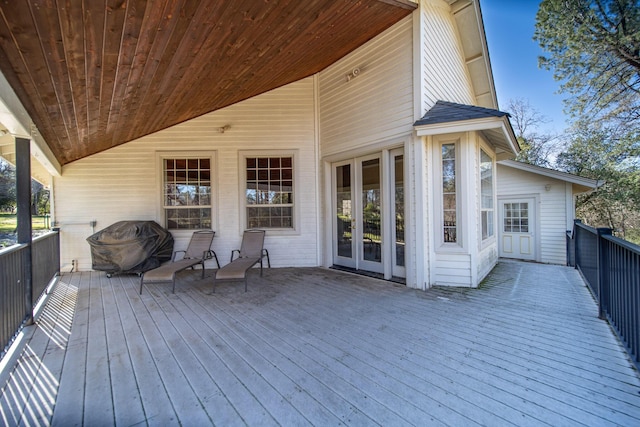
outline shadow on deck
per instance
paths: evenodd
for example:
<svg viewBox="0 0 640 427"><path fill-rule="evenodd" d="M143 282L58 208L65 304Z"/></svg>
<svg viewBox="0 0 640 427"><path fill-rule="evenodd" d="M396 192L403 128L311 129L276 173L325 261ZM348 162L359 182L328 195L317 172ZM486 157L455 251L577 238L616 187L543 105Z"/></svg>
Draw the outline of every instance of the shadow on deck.
<svg viewBox="0 0 640 427"><path fill-rule="evenodd" d="M221 282L213 296L211 272L201 281L199 271L182 273L174 295L166 285L149 285L138 295L138 277L124 275L107 278L100 272L64 273L34 325L25 331L17 365L5 368L0 399L0 416L4 425L280 425L640 425L640 380L607 324L597 318L597 307L576 271L566 267L504 261L500 262L479 290L434 288L423 293L389 282L327 269L315 268L266 270L262 279L252 270L247 294L237 282Z"/></svg>

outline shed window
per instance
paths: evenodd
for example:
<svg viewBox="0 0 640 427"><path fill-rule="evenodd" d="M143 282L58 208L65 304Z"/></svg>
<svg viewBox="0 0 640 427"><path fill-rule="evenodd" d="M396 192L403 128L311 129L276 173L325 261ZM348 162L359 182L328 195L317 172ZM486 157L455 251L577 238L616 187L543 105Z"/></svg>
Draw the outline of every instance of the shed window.
<svg viewBox="0 0 640 427"><path fill-rule="evenodd" d="M166 228L171 229L211 229L212 224L211 217L211 158L164 158L163 163L163 177L164 183L163 206L165 214Z"/></svg>
<svg viewBox="0 0 640 427"><path fill-rule="evenodd" d="M514 233L529 233L529 208L528 203L504 203L504 222L503 226L505 232Z"/></svg>

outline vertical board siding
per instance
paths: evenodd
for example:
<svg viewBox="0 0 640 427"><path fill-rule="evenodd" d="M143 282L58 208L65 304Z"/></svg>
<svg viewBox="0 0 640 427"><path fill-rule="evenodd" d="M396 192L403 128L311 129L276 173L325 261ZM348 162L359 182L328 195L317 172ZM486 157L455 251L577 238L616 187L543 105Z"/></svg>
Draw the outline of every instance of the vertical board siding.
<svg viewBox="0 0 640 427"><path fill-rule="evenodd" d="M216 232L213 247L223 264L228 262L230 251L239 246L244 225L240 223L239 209L241 205L239 159L244 150L256 150L260 154L269 154L269 150L291 150L297 153L297 175L295 201L299 206L297 234L278 235L277 231L268 232L265 245L269 250L273 266L317 266L317 234L316 177L317 171L314 112L314 78L308 78L223 109L64 166L62 176L55 178L54 188L56 200L55 219L61 227L62 265L70 265L72 259L78 260L80 269L91 269L90 249L85 239L92 234L91 221L97 221L95 231L100 230L120 220L154 220L162 224L158 152L215 152L215 173L212 178L213 228ZM185 249L190 233L174 233L176 238L175 249ZM218 128L228 124L232 127L224 133L218 132Z"/></svg>
<svg viewBox="0 0 640 427"><path fill-rule="evenodd" d="M441 0L422 0L421 5L421 12L425 30L422 35L423 75L423 113L429 110L438 100L442 100L466 104L475 104L471 82L468 72L454 19L448 4Z"/></svg>
<svg viewBox="0 0 640 427"><path fill-rule="evenodd" d="M408 17L354 52L329 67L319 74L319 87L321 149L323 156L334 154L349 149L360 148L372 143L408 135L413 131L412 38L412 18ZM348 81L346 75L356 67L361 71L358 76Z"/></svg>
<svg viewBox="0 0 640 427"><path fill-rule="evenodd" d="M498 164L498 196L502 197L526 195L538 195L540 203L539 209L538 228L540 239L540 261L545 263L566 264L566 232L567 216L573 214L566 211L566 199L565 182L560 180L514 169ZM546 192L545 185L551 184L550 190Z"/></svg>

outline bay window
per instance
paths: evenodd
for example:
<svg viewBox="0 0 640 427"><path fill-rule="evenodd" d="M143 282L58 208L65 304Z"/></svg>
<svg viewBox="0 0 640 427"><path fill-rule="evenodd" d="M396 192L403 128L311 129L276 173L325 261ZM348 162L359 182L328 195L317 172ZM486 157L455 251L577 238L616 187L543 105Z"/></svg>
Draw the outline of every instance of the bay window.
<svg viewBox="0 0 640 427"><path fill-rule="evenodd" d="M482 233L482 240L488 239L494 235L494 199L493 195L494 191L493 168L493 160L482 148L480 151L480 169L481 199L481 211Z"/></svg>
<svg viewBox="0 0 640 427"><path fill-rule="evenodd" d="M450 143L442 145L441 155L442 163L442 176L443 216L443 241L446 243L455 243L458 241L457 230L457 196L456 173L456 144Z"/></svg>

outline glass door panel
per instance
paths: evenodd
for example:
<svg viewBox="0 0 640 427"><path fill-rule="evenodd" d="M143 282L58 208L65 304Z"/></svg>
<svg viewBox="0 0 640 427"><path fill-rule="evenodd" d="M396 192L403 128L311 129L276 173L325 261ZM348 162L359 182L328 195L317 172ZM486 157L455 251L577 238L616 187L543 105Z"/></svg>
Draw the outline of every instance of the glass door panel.
<svg viewBox="0 0 640 427"><path fill-rule="evenodd" d="M404 278L405 256L405 212L404 189L404 162L403 155L394 155L393 160L394 189L395 207L394 205L395 222L395 232L394 275L402 275ZM402 267L402 269L397 269L397 267Z"/></svg>
<svg viewBox="0 0 640 427"><path fill-rule="evenodd" d="M361 181L362 185L361 192L362 214L362 236L360 236L362 260L380 263L382 259L382 253L381 246L382 242L381 229L381 191L380 168L380 159L376 158L361 162Z"/></svg>
<svg viewBox="0 0 640 427"><path fill-rule="evenodd" d="M383 274L389 278L392 274L404 278L404 174L402 150L394 150L392 156L384 159L391 159L391 167L383 168L383 156L379 154L360 157L334 164L332 170L332 184L334 209L333 238L333 264ZM383 188L390 192L389 206L383 206ZM388 224L382 220L396 217L395 222L387 220ZM386 169L389 176L383 177Z"/></svg>
<svg viewBox="0 0 640 427"><path fill-rule="evenodd" d="M346 164L335 167L335 190L334 188L336 213L335 220L334 263L347 266L355 266L353 251L353 213L352 170L352 164Z"/></svg>

